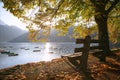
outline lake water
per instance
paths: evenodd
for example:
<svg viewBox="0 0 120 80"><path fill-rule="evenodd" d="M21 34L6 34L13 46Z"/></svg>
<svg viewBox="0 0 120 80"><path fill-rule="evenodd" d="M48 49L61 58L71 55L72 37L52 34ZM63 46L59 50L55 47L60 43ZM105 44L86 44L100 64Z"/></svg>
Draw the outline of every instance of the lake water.
<svg viewBox="0 0 120 80"><path fill-rule="evenodd" d="M11 52L17 53L19 55L17 56L9 56L6 54L0 54L0 69L14 66L19 64L23 64L33 62L45 61L49 61L56 58L60 58L62 54L63 55L68 54L73 54L74 52L74 48L82 47L83 45L78 44L76 45L75 43L71 42L48 42L46 43L0 43L0 48L6 50L10 51Z"/></svg>

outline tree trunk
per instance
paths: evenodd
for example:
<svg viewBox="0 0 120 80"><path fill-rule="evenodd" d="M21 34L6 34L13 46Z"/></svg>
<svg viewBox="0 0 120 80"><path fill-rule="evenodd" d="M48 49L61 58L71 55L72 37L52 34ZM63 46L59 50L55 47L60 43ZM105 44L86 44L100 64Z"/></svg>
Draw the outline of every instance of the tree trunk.
<svg viewBox="0 0 120 80"><path fill-rule="evenodd" d="M100 14L96 15L95 16L95 20L98 26L98 37L100 41L99 45L101 46L105 53L106 54L102 56L106 57L105 56L110 54L109 40L109 36L107 24L108 15L106 14L104 13L106 12L95 12Z"/></svg>
<svg viewBox="0 0 120 80"><path fill-rule="evenodd" d="M108 14L105 9L105 4L101 1L97 1L95 4L93 1L95 8L95 14L96 12L95 16L95 20L97 24L98 28L98 37L100 41L99 45L101 46L103 51L104 51L104 54L100 56L102 57L100 59L103 61L105 61L106 56L110 54L109 40L108 25L107 27Z"/></svg>

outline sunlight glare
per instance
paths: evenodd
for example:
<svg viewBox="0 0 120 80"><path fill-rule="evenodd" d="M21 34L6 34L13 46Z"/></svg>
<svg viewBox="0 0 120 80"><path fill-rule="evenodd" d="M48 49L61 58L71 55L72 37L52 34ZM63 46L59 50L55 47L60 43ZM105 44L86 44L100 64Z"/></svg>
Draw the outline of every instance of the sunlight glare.
<svg viewBox="0 0 120 80"><path fill-rule="evenodd" d="M35 17L35 14L39 11L39 7L34 6L36 7L33 9L28 10L28 13L27 11L25 16L30 17Z"/></svg>
<svg viewBox="0 0 120 80"><path fill-rule="evenodd" d="M50 43L46 43L45 48L45 52L48 53L50 52L50 47L51 47Z"/></svg>
<svg viewBox="0 0 120 80"><path fill-rule="evenodd" d="M45 61L50 61L52 59L52 55L54 54L49 54L51 46L51 44L50 43L46 43L45 45L45 49L44 56L43 57Z"/></svg>
<svg viewBox="0 0 120 80"><path fill-rule="evenodd" d="M3 9L3 3L0 3L0 21L4 22L5 26L6 25L14 27L13 26L20 28L22 30L28 31L26 27L27 24L24 24L24 23L20 21L21 20L16 17L11 13L9 12L11 11L7 11L4 7ZM1 24L1 23L0 22L0 24Z"/></svg>

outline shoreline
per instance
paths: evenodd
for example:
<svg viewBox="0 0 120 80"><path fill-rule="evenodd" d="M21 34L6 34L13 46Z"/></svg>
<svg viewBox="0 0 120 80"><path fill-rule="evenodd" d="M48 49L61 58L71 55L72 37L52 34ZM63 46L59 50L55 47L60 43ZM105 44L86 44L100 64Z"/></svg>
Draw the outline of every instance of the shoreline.
<svg viewBox="0 0 120 80"><path fill-rule="evenodd" d="M24 80L71 80L69 79L76 80L84 80L86 79L91 80L92 77L95 80L107 80L109 77L109 80L120 80L120 63L119 59L117 61L116 58L113 56L111 56L107 58L107 63L100 62L97 58L90 54L88 58L88 72L87 74L83 74L83 72L79 70L76 69L75 66L71 65L67 63L68 61L69 60L60 58L54 59L50 61L42 61L33 63L29 63L21 65L16 65L16 66L3 69L0 69L0 80L8 80L10 79L15 80L19 79ZM119 58L120 56L120 51L118 52L116 52L116 54L118 57ZM115 66L116 65L118 66Z"/></svg>

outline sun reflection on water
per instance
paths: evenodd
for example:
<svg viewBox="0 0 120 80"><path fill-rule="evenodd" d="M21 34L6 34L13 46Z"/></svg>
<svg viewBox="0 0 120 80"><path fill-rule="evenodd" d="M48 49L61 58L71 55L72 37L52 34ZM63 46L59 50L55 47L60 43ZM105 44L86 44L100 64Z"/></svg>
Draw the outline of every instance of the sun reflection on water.
<svg viewBox="0 0 120 80"><path fill-rule="evenodd" d="M46 43L45 46L45 53L49 53L50 51L51 44L50 43Z"/></svg>
<svg viewBox="0 0 120 80"><path fill-rule="evenodd" d="M44 56L44 60L46 61L50 61L53 57L55 55L51 54L50 55L50 50L52 46L50 43L46 43L45 45Z"/></svg>

